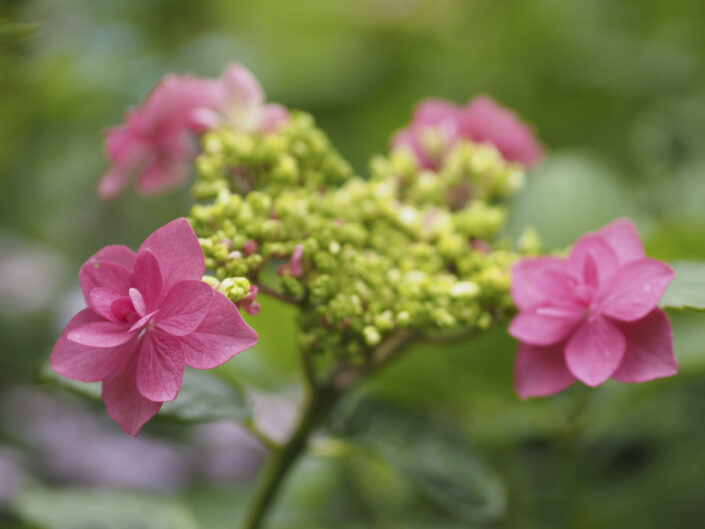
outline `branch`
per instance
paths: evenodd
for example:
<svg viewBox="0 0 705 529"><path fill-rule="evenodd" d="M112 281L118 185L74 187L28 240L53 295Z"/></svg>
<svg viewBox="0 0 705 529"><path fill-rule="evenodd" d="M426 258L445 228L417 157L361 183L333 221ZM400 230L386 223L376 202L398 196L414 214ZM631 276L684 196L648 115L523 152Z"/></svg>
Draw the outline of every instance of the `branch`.
<svg viewBox="0 0 705 529"><path fill-rule="evenodd" d="M298 300L291 298L280 292L266 285L262 284L257 285L259 292L282 301L286 303L298 306L301 304Z"/></svg>
<svg viewBox="0 0 705 529"><path fill-rule="evenodd" d="M258 428L251 418L247 423L238 423L243 427L264 446L271 451L279 449L281 445L264 432Z"/></svg>

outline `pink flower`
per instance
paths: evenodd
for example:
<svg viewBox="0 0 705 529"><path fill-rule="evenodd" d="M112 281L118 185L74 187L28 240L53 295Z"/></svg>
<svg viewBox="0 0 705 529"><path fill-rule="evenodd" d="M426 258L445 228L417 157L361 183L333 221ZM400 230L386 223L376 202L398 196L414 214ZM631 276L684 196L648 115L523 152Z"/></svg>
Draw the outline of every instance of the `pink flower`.
<svg viewBox="0 0 705 529"><path fill-rule="evenodd" d="M235 63L228 66L220 79L202 79L189 76L169 75L154 88L142 106L129 111L125 124L108 130L105 142L106 153L113 165L99 183L99 196L104 199L113 199L134 182L141 195L151 196L185 185L188 179L190 168L197 153L196 135L226 123L239 130L248 132L269 133L275 131L289 120L288 110L277 104L264 104L264 94L258 81L244 66Z"/></svg>
<svg viewBox="0 0 705 529"><path fill-rule="evenodd" d="M196 236L186 219L180 218L150 234L136 254L124 246L109 246L102 249L80 268L80 281L88 307L73 318L56 344L50 359L52 367L61 375L84 382L103 381L103 397L108 413L130 436L136 436L144 424L157 413L163 402L175 399L181 387L185 364L197 369L209 369L219 366L257 342L257 335L243 320L234 304L200 280L204 272L204 257Z"/></svg>
<svg viewBox="0 0 705 529"><path fill-rule="evenodd" d="M150 196L182 186L187 182L191 164L197 153L193 134L203 130L203 126L197 119L200 110L216 107L220 100L220 89L215 81L171 75L164 78L151 92L142 106L129 111L125 124L108 130L105 142L105 151L113 165L100 181L99 194L102 199L113 199L134 182L141 195Z"/></svg>
<svg viewBox="0 0 705 529"><path fill-rule="evenodd" d="M275 131L289 120L289 113L284 107L278 104L264 104L265 97L263 90L257 79L249 70L239 63L232 63L226 67L218 83L218 103L214 109L203 109L197 112L197 119L206 127L210 128L218 126L225 122L237 130L248 132L270 133Z"/></svg>
<svg viewBox="0 0 705 529"><path fill-rule="evenodd" d="M585 234L575 245L569 257L564 259L551 256L522 259L513 267L512 296L520 312L510 324L510 334L520 341L515 369L515 385L521 398L550 395L568 388L577 379L590 386L597 386L611 377L619 381L636 383L673 375L679 370L674 354L671 326L666 314L656 306L675 273L665 262L646 257L640 238L633 223L626 219L618 219L597 232Z"/></svg>
<svg viewBox="0 0 705 529"><path fill-rule="evenodd" d="M502 106L488 96L477 96L464 107L441 99L425 99L416 108L409 126L395 134L392 140L392 149L406 148L411 150L424 168L436 170L441 167L445 156L458 140L467 139L481 143L485 142L492 143L507 160L517 162L529 167L536 165L543 156L543 148L535 137L531 128L512 111Z"/></svg>

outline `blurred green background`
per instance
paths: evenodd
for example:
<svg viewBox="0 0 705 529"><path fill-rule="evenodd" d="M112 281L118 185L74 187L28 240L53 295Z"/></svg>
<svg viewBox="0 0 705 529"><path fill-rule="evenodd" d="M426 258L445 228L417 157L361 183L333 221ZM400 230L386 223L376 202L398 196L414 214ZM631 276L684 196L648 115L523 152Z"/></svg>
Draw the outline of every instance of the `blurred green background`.
<svg viewBox="0 0 705 529"><path fill-rule="evenodd" d="M135 247L158 226L189 212L188 190L146 201L131 194L107 205L96 198L96 183L107 166L101 150L101 130L121 121L125 108L138 102L167 71L216 76L228 61L242 61L259 77L270 99L310 112L361 174L371 154L385 151L391 132L407 122L413 104L425 96L440 96L462 102L479 93L489 93L533 123L550 154L533 173L511 209L511 234L533 224L548 248L564 247L582 233L623 215L635 218L652 256L668 260L705 258L705 3L700 0L588 0L303 0L215 1L159 0L1 0L0 5L0 528L234 528L264 452L255 442L226 425L181 427L155 420L138 441L127 440L100 407L36 384L37 372L66 321L80 305L76 271L87 257L106 244L124 243ZM702 527L705 499L705 317L673 316L681 375L638 387L609 383L595 391L577 387L553 399L520 402L512 389L513 342L502 329L467 345L419 346L365 389L393 419L380 431L367 419L367 440L406 439L396 471L368 454L323 439L291 477L271 520L271 528L525 528ZM251 323L261 333L261 344L219 371L225 380L243 380L272 428L291 420L297 385L293 314L273 301ZM449 476L439 476L405 471L404 459L440 459ZM450 441L443 428L416 426L428 414L454 430ZM461 474L476 458L486 479Z"/></svg>

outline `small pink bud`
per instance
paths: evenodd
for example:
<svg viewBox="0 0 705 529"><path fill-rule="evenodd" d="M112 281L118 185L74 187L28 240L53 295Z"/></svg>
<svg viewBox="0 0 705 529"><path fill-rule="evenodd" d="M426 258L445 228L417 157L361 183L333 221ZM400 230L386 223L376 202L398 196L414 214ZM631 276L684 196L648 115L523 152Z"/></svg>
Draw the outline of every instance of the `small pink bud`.
<svg viewBox="0 0 705 529"><path fill-rule="evenodd" d="M248 239L245 243L243 247L244 252L248 256L255 254L258 250L258 245L256 241L252 239Z"/></svg>

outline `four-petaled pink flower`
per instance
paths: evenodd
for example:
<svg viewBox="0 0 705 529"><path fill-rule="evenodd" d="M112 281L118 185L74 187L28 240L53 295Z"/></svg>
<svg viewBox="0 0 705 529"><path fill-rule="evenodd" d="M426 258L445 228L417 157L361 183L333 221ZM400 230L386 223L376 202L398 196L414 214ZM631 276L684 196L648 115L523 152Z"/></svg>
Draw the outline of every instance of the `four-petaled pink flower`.
<svg viewBox="0 0 705 529"><path fill-rule="evenodd" d="M175 399L181 387L185 364L197 369L209 369L219 366L257 342L257 335L243 320L234 304L201 280L204 272L204 257L196 235L186 219L179 218L159 229L147 238L136 254L125 246L107 246L81 267L80 281L88 307L73 318L56 344L50 359L53 369L66 377L85 382L103 381L102 395L109 414L131 436L137 435L144 424L157 413L163 402Z"/></svg>
<svg viewBox="0 0 705 529"><path fill-rule="evenodd" d="M226 123L239 130L248 132L267 133L274 132L289 120L289 114L282 105L264 103L264 94L258 80L243 66L236 63L228 66L220 79L204 79L188 76L168 75L154 88L141 107L129 110L125 124L108 130L104 147L112 166L99 183L99 195L104 199L113 199L133 183L142 195L151 196L182 186L187 182L191 165L197 153L196 135Z"/></svg>
<svg viewBox="0 0 705 529"><path fill-rule="evenodd" d="M521 259L512 269L512 296L520 312L510 324L510 334L520 341L515 368L515 386L521 398L550 395L562 391L578 380L595 387L610 378L625 382L638 383L675 374L679 368L674 354L671 324L666 315L657 305L675 272L664 262L646 257L640 238L632 222L626 219L619 219L594 233L589 233L580 238L566 259L550 256Z"/></svg>
<svg viewBox="0 0 705 529"><path fill-rule="evenodd" d="M493 144L506 160L522 163L527 167L532 167L542 160L544 152L543 148L536 138L530 126L524 122L512 111L502 106L489 96L479 96L469 101L464 108L444 99L427 99L418 104L414 111L410 125L396 133L392 139L392 149L410 149L423 168L437 170L442 166L445 156L452 148L458 140L467 139L481 143L485 142Z"/></svg>

